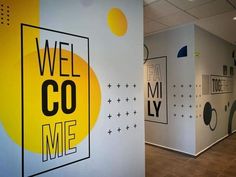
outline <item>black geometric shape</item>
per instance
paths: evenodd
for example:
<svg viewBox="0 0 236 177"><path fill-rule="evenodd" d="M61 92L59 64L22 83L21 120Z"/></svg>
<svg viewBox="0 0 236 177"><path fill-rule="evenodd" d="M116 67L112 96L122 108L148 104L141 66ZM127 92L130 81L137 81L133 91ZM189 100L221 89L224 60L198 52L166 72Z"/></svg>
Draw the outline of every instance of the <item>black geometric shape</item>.
<svg viewBox="0 0 236 177"><path fill-rule="evenodd" d="M117 100L118 103L121 101L119 97Z"/></svg>
<svg viewBox="0 0 236 177"><path fill-rule="evenodd" d="M133 100L136 101L136 97L134 97Z"/></svg>
<svg viewBox="0 0 236 177"><path fill-rule="evenodd" d="M112 85L110 83L107 85L109 89L110 87L111 89Z"/></svg>
<svg viewBox="0 0 236 177"><path fill-rule="evenodd" d="M212 108L210 103L208 102L207 102L204 107L203 113L204 117L203 115L205 125L209 125L211 121L212 115Z"/></svg>
<svg viewBox="0 0 236 177"><path fill-rule="evenodd" d="M134 84L133 86L135 89L136 85L136 84Z"/></svg>
<svg viewBox="0 0 236 177"><path fill-rule="evenodd" d="M126 113L126 116L130 115L129 114L128 110Z"/></svg>
<svg viewBox="0 0 236 177"><path fill-rule="evenodd" d="M189 108L192 108L192 105L189 105Z"/></svg>
<svg viewBox="0 0 236 177"><path fill-rule="evenodd" d="M128 96L126 99L126 102L130 101L129 100Z"/></svg>
<svg viewBox="0 0 236 177"><path fill-rule="evenodd" d="M109 98L108 101L109 104L113 101Z"/></svg>
<svg viewBox="0 0 236 177"><path fill-rule="evenodd" d="M112 132L109 128L108 134L110 135Z"/></svg>
<svg viewBox="0 0 236 177"><path fill-rule="evenodd" d="M183 118L184 116L182 113L181 117Z"/></svg>
<svg viewBox="0 0 236 177"><path fill-rule="evenodd" d="M189 118L192 118L192 115L190 115Z"/></svg>
<svg viewBox="0 0 236 177"><path fill-rule="evenodd" d="M130 127L128 126L126 126L127 131Z"/></svg>
<svg viewBox="0 0 236 177"><path fill-rule="evenodd" d="M192 86L190 83L189 85L190 89Z"/></svg>
<svg viewBox="0 0 236 177"><path fill-rule="evenodd" d="M207 102L204 107L203 116L204 121L205 125L209 125L211 131L214 131L217 125L217 119L218 121L217 114L217 113L215 109L210 106L212 105L208 102ZM215 125L213 128L211 124L210 124L212 117L212 112L216 112L215 113L216 122L215 120ZM199 116L201 116L200 114Z"/></svg>
<svg viewBox="0 0 236 177"><path fill-rule="evenodd" d="M136 126L138 125L134 124L134 128L138 127Z"/></svg>
<svg viewBox="0 0 236 177"><path fill-rule="evenodd" d="M133 112L135 116L136 112L137 114L136 110Z"/></svg>
<svg viewBox="0 0 236 177"><path fill-rule="evenodd" d="M181 85L182 89L184 87L182 83Z"/></svg>
<svg viewBox="0 0 236 177"><path fill-rule="evenodd" d="M174 89L176 86L177 85L173 85Z"/></svg>
<svg viewBox="0 0 236 177"><path fill-rule="evenodd" d="M117 130L119 133L121 130L120 126Z"/></svg>
<svg viewBox="0 0 236 177"><path fill-rule="evenodd" d="M236 101L234 101L231 107L229 116L228 129L228 134L232 134L232 126L235 110L236 112Z"/></svg>
<svg viewBox="0 0 236 177"><path fill-rule="evenodd" d="M177 57L178 58L186 57L187 55L187 46L183 46L178 52Z"/></svg>
<svg viewBox="0 0 236 177"><path fill-rule="evenodd" d="M191 98L192 96L190 93L189 97Z"/></svg>
<svg viewBox="0 0 236 177"><path fill-rule="evenodd" d="M121 85L118 83L117 86L119 89Z"/></svg>
<svg viewBox="0 0 236 177"><path fill-rule="evenodd" d="M110 119L111 119L112 115L110 113L107 117Z"/></svg>
<svg viewBox="0 0 236 177"><path fill-rule="evenodd" d="M184 106L182 103L181 107L183 108Z"/></svg>
<svg viewBox="0 0 236 177"><path fill-rule="evenodd" d="M224 110L225 108L225 112L227 112L227 106L226 104Z"/></svg>
<svg viewBox="0 0 236 177"><path fill-rule="evenodd" d="M126 84L126 88L130 87L128 86L130 85Z"/></svg>
<svg viewBox="0 0 236 177"><path fill-rule="evenodd" d="M176 97L176 94L174 94L173 97Z"/></svg>
<svg viewBox="0 0 236 177"><path fill-rule="evenodd" d="M175 104L172 106L176 107L176 104Z"/></svg>
<svg viewBox="0 0 236 177"><path fill-rule="evenodd" d="M176 117L176 114L174 114L174 117Z"/></svg>
<svg viewBox="0 0 236 177"><path fill-rule="evenodd" d="M120 117L122 115L119 113L118 112L117 117Z"/></svg>
<svg viewBox="0 0 236 177"><path fill-rule="evenodd" d="M182 99L184 96L182 93L181 95Z"/></svg>

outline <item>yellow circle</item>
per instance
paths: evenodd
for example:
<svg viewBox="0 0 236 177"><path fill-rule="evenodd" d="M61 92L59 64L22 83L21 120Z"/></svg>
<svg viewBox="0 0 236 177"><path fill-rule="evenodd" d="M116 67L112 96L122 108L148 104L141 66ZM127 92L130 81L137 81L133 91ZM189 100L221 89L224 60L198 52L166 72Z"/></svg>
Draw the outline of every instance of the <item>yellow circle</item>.
<svg viewBox="0 0 236 177"><path fill-rule="evenodd" d="M108 12L107 21L108 25L112 33L118 36L122 36L126 34L128 26L127 20L125 14L118 8L113 8Z"/></svg>
<svg viewBox="0 0 236 177"><path fill-rule="evenodd" d="M51 141L51 145L60 138L63 138L58 142L59 146L59 151L65 151L77 145L88 136L89 131L93 128L97 120L100 109L101 99L101 92L98 80L94 71L90 67L88 70L88 63L84 61L81 57L75 54L71 57L72 53L66 50L59 51L59 49L50 49L50 53L52 54L56 51L56 59L61 55L68 60L62 61L62 73L68 74L69 76L60 77L60 62L56 61L55 62L54 72L53 77L50 73L50 68L48 62L45 62L45 69L42 77L40 73L37 51L25 56L24 59L24 147L29 151L42 154L43 150L43 142ZM20 127L21 123L20 119L14 114L14 110L10 106L9 109L3 110L8 113L8 117L2 117L2 122L6 131L13 141L20 145L21 145ZM65 114L62 109L62 84L66 79L75 83L76 92L75 96L76 104L76 108L74 112L69 114ZM52 85L47 87L48 99L48 110L53 110L53 103L58 103L58 110L56 114L52 116L46 116L42 110L42 85L47 80L54 80L59 88L54 91ZM68 109L71 108L72 102L71 89L70 85L66 87L66 104ZM65 148L65 139L66 135L69 143ZM40 49L40 55L43 56L45 49ZM90 85L90 109L88 103L89 101L89 83ZM70 60L73 57L74 66L72 71L72 64ZM73 71L75 75L81 75L76 77L72 75ZM90 84L88 78L88 74L90 74Z"/></svg>

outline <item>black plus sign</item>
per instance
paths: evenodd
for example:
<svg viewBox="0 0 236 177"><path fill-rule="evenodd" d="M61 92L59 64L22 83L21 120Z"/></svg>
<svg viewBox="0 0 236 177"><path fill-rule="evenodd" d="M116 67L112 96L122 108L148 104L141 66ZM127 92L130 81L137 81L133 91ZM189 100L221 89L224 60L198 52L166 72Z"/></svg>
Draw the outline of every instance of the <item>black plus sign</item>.
<svg viewBox="0 0 236 177"><path fill-rule="evenodd" d="M111 119L112 115L110 114L109 113L108 118Z"/></svg>
<svg viewBox="0 0 236 177"><path fill-rule="evenodd" d="M108 88L112 88L110 87L112 86L109 82L108 87Z"/></svg>
<svg viewBox="0 0 236 177"><path fill-rule="evenodd" d="M126 101L127 103L129 100L127 96Z"/></svg>
<svg viewBox="0 0 236 177"><path fill-rule="evenodd" d="M118 89L120 86L119 82L117 85Z"/></svg>
<svg viewBox="0 0 236 177"><path fill-rule="evenodd" d="M126 84L126 88L130 87L128 86L130 85Z"/></svg>
<svg viewBox="0 0 236 177"><path fill-rule="evenodd" d="M121 130L120 126L117 130L119 133Z"/></svg>
<svg viewBox="0 0 236 177"><path fill-rule="evenodd" d="M129 126L127 126L126 128L128 131L129 127Z"/></svg>
<svg viewBox="0 0 236 177"><path fill-rule="evenodd" d="M118 103L121 101L119 97L117 100Z"/></svg>
<svg viewBox="0 0 236 177"><path fill-rule="evenodd" d="M135 116L136 112L137 114L136 110L133 112Z"/></svg>
<svg viewBox="0 0 236 177"><path fill-rule="evenodd" d="M192 105L189 105L190 108L192 108Z"/></svg>
<svg viewBox="0 0 236 177"><path fill-rule="evenodd" d="M138 127L136 126L138 125L134 124L134 128Z"/></svg>
<svg viewBox="0 0 236 177"><path fill-rule="evenodd" d="M108 101L109 104L113 101L109 98Z"/></svg>
<svg viewBox="0 0 236 177"><path fill-rule="evenodd" d="M108 134L110 135L112 132L109 128Z"/></svg>
<svg viewBox="0 0 236 177"><path fill-rule="evenodd" d="M136 101L136 97L134 97L133 100Z"/></svg>
<svg viewBox="0 0 236 177"><path fill-rule="evenodd" d="M135 89L136 85L136 84L134 84L133 86Z"/></svg>
<svg viewBox="0 0 236 177"><path fill-rule="evenodd" d="M117 116L120 117L121 115L122 114L118 113Z"/></svg>
<svg viewBox="0 0 236 177"><path fill-rule="evenodd" d="M128 110L126 113L127 117L129 114Z"/></svg>

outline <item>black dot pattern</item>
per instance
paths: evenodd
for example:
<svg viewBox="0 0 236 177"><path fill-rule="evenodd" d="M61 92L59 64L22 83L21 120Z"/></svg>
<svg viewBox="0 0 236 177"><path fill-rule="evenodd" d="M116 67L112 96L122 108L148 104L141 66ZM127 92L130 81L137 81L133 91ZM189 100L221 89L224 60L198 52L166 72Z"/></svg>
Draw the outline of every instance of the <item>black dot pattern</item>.
<svg viewBox="0 0 236 177"><path fill-rule="evenodd" d="M5 26L10 26L10 12L11 14L10 10L10 6L6 4L0 3L0 27L4 25Z"/></svg>

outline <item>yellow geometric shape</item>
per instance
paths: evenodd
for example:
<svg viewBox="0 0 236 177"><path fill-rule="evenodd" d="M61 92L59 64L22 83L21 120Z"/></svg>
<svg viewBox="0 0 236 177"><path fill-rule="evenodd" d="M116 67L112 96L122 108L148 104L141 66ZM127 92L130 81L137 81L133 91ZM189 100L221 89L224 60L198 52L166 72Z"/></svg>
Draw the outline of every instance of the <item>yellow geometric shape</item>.
<svg viewBox="0 0 236 177"><path fill-rule="evenodd" d="M108 12L107 21L108 25L112 33L120 37L120 36L124 36L126 33L128 28L128 24L125 14L118 8L113 8Z"/></svg>

